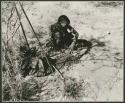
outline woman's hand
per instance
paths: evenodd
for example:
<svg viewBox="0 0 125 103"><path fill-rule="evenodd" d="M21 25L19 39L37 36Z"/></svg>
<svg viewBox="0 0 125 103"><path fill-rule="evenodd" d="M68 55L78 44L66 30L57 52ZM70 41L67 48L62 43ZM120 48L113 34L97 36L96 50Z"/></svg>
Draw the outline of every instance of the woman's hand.
<svg viewBox="0 0 125 103"><path fill-rule="evenodd" d="M74 48L76 41L74 40L69 47L69 53L71 53Z"/></svg>

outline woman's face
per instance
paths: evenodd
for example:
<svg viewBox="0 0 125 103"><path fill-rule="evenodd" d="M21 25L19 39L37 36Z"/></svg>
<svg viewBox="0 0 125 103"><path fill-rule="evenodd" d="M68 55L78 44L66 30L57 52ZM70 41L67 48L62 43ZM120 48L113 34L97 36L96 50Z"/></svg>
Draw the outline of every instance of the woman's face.
<svg viewBox="0 0 125 103"><path fill-rule="evenodd" d="M62 21L61 23L60 21L61 26L64 27L68 24L67 23L66 21Z"/></svg>

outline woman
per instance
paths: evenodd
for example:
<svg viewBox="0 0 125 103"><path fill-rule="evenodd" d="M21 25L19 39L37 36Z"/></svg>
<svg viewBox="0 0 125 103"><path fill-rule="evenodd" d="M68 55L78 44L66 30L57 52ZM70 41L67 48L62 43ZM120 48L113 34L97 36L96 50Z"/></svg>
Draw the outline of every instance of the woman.
<svg viewBox="0 0 125 103"><path fill-rule="evenodd" d="M50 31L51 40L55 48L55 49L59 50L62 49L73 48L77 39L78 39L79 34L78 33L70 24L70 22L69 18L65 15L61 15L58 19L57 23L56 23L52 25L51 25L50 29L51 33Z"/></svg>

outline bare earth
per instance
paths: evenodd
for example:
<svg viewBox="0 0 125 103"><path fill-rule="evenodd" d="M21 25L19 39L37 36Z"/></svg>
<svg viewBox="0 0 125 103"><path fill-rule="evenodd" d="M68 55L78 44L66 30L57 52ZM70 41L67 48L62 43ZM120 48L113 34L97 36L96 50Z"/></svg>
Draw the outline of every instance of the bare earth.
<svg viewBox="0 0 125 103"><path fill-rule="evenodd" d="M81 38L89 40L92 38L97 38L107 34L107 33L111 33L107 37L100 39L107 44L106 45L105 47L98 47L92 48L91 52L89 53L93 56L91 56L88 54L84 56L81 58L81 62L77 64L75 64L68 70L70 71L64 70L64 76L72 77L77 79L79 81L82 79L90 83L91 87L89 88L93 89L89 91L88 95L82 98L81 97L81 101L122 101L123 99L123 6L111 7L113 6L103 6L97 7L93 4L97 4L94 2L95 3L87 2L35 2L35 4L31 7L27 13L33 25L36 29L37 31L39 28L39 32L44 30L44 32L48 33L48 29L49 25L55 22L59 16L63 14L67 15L70 19L71 20L71 24L79 33L79 38ZM62 99L60 95L58 98L51 100L52 101L65 101L65 99ZM90 60L88 59L92 59L92 57L97 60ZM122 59L120 60L116 60L115 58Z"/></svg>
<svg viewBox="0 0 125 103"><path fill-rule="evenodd" d="M115 7L111 6L96 6L97 2L83 1L85 2L40 2L36 1L33 5L23 7L26 9L29 8L27 11L27 14L33 25L36 31L39 33L43 32L47 34L49 33L48 29L50 25L56 22L58 17L63 14L67 15L70 19L71 21L71 25L77 30L79 34L79 38L84 39L90 40L91 38L97 39L106 35L108 35L103 38L99 40L103 42L104 42L106 46L100 47L93 47L89 54L86 55L81 58L79 63L75 63L71 65L73 66L63 68L59 71L63 72L64 77L70 77L74 78L79 82L83 80L87 83L88 83L86 87L85 88L85 95L81 97L80 97L79 101L123 101L123 5L119 5ZM49 101L68 101L62 96L61 92L63 89L61 80L59 79L60 77L58 73L55 73L55 75L51 75L48 77L52 79L47 87L48 88L55 89L49 94L56 95L55 98L54 98ZM27 28L27 32L30 34L29 24L25 23L25 28ZM48 35L44 35L44 40L48 39ZM40 42L44 42L42 37ZM44 77L38 77L39 80L43 78ZM67 100L70 101L74 101L72 100ZM24 23L25 19L23 19ZM31 35L29 35L30 39Z"/></svg>

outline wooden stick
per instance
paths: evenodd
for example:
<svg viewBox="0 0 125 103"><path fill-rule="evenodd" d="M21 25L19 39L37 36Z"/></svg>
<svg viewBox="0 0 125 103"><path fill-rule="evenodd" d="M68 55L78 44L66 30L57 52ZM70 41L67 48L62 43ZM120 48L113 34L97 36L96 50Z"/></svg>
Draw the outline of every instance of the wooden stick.
<svg viewBox="0 0 125 103"><path fill-rule="evenodd" d="M42 46L38 38L32 25L23 7L19 1L19 5L20 4L22 10L28 21L35 36L40 46L41 50L42 50L46 60L51 69L52 73L53 72L52 67L49 61L43 48L42 47Z"/></svg>
<svg viewBox="0 0 125 103"><path fill-rule="evenodd" d="M23 33L25 39L28 47L30 50L30 47L26 36L25 31L22 24L19 13L17 9L16 4L15 5L15 6L18 18L19 18L19 20Z"/></svg>
<svg viewBox="0 0 125 103"><path fill-rule="evenodd" d="M19 24L17 28L15 31L12 35L7 41L8 43L10 39L13 38L20 26Z"/></svg>
<svg viewBox="0 0 125 103"><path fill-rule="evenodd" d="M51 66L60 74L62 79L65 80L65 79L60 71L53 65Z"/></svg>
<svg viewBox="0 0 125 103"><path fill-rule="evenodd" d="M29 23L34 34L37 40L38 41L42 51L43 51L45 58L47 62L50 67L52 72L53 72L52 68L54 68L61 76L64 81L64 78L60 71L53 65L51 63L48 59L46 54L44 50L45 49L43 49L38 37L37 36L33 27L24 9L19 0L19 3L23 12L27 19Z"/></svg>

